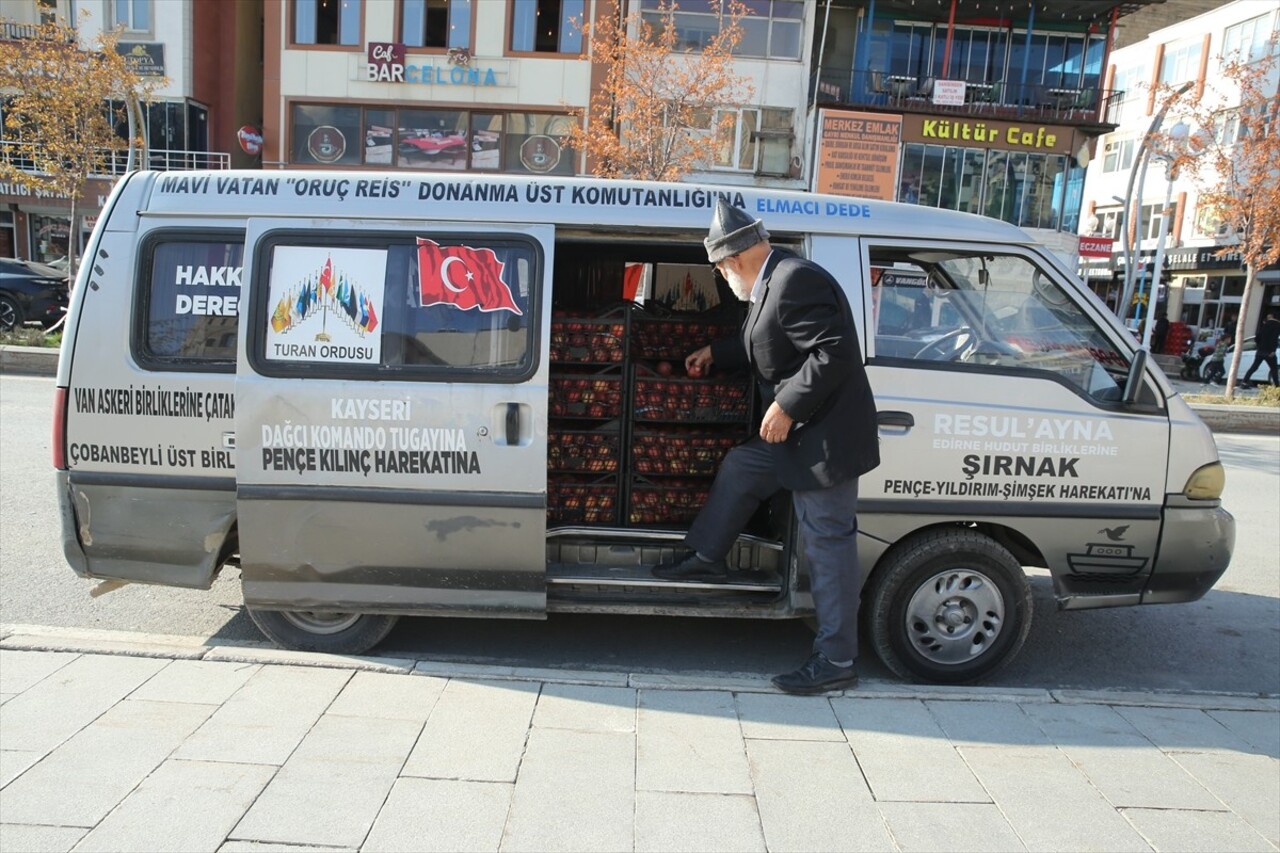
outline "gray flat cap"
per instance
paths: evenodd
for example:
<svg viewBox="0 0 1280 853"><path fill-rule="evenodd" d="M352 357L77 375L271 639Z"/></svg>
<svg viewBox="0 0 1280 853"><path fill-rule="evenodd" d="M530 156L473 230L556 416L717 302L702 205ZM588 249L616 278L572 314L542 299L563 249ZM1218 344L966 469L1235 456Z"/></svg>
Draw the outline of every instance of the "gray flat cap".
<svg viewBox="0 0 1280 853"><path fill-rule="evenodd" d="M744 251L754 245L769 238L769 234L759 219L753 219L745 212L727 203L723 198L719 197L708 234L704 241L710 263L715 263Z"/></svg>

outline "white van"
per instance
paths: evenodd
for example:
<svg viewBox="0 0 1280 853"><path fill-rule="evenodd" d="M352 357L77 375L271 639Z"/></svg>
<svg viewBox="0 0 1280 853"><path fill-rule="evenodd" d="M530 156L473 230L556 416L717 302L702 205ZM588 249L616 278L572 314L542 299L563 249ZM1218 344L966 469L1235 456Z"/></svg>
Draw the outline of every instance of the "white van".
<svg viewBox="0 0 1280 853"><path fill-rule="evenodd" d="M774 240L825 266L848 291L880 413L882 465L861 479L860 552L865 575L863 621L876 651L899 676L937 682L973 681L1010 660L1026 637L1033 611L1025 567L1047 567L1063 609L1197 600L1226 570L1234 543L1234 519L1219 505L1224 476L1212 436L1108 310L1052 255L1014 226L972 215L890 203L748 188L508 176L302 171L131 174L119 182L94 230L70 308L58 373L55 455L66 558L80 576L208 589L221 567L239 561L245 605L266 636L287 647L359 654L380 642L400 615L536 618L567 611L781 618L812 614L807 575L785 495L760 512L732 551L727 585L655 580L649 567L674 554L726 450L752 433L760 407L747 375L685 376L683 356L716 337L737 333L743 309L708 265L702 243L718 196L763 219Z"/></svg>

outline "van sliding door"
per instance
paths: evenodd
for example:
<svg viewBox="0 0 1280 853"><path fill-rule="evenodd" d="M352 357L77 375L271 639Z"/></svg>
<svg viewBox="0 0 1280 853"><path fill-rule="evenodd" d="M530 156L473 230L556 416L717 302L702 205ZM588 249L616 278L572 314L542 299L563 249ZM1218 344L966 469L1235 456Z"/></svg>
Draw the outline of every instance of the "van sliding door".
<svg viewBox="0 0 1280 853"><path fill-rule="evenodd" d="M250 220L245 248L252 296L243 310L236 383L237 497L244 600L257 608L543 617L545 611L547 331L553 231L550 227L507 226L458 227L323 220Z"/></svg>

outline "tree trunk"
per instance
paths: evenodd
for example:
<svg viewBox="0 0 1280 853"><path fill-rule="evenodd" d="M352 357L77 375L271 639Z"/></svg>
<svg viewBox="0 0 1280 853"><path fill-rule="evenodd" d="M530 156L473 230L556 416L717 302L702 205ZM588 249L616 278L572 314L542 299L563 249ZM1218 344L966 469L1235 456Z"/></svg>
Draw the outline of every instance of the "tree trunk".
<svg viewBox="0 0 1280 853"><path fill-rule="evenodd" d="M1234 351L1228 369L1225 395L1227 399L1233 399L1236 386L1236 379L1241 359L1247 319L1253 290L1256 282L1256 268L1252 263L1248 263L1246 269L1246 284L1243 292L1236 324L1234 339Z"/></svg>
<svg viewBox="0 0 1280 853"><path fill-rule="evenodd" d="M70 198L70 217L67 254L68 260L67 268L71 286L74 286L77 270L77 249L79 234L77 226L77 194L73 193Z"/></svg>

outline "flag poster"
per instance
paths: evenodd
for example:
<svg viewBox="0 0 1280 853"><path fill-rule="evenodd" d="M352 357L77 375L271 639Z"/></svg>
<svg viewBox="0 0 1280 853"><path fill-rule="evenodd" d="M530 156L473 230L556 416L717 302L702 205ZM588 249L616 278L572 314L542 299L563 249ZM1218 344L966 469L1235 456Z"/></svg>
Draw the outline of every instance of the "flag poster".
<svg viewBox="0 0 1280 853"><path fill-rule="evenodd" d="M279 246L274 249L271 270L269 304L271 308L266 344L266 356L273 360L342 363L379 363L381 355L381 334L378 328L382 318L387 256L386 249L367 249Z"/></svg>
<svg viewBox="0 0 1280 853"><path fill-rule="evenodd" d="M425 307L441 304L450 305L462 310L478 309L482 312L509 311L517 315L523 314L515 302L510 287L503 279L505 265L491 248L475 248L464 246L444 246L426 238L417 238L419 268L420 306Z"/></svg>
<svg viewBox="0 0 1280 853"><path fill-rule="evenodd" d="M654 300L677 311L703 311L719 305L720 299L715 282L713 269L707 265L660 264L657 268L654 287Z"/></svg>

